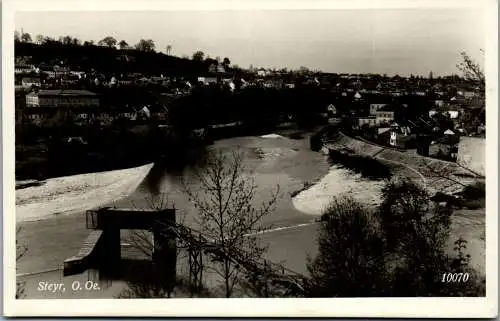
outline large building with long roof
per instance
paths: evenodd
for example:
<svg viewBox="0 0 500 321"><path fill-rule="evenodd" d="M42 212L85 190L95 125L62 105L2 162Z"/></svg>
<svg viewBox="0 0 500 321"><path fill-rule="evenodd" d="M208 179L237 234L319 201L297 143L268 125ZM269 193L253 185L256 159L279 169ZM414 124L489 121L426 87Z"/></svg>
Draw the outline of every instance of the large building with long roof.
<svg viewBox="0 0 500 321"><path fill-rule="evenodd" d="M99 107L99 100L97 94L84 90L41 90L32 92L26 95L26 106L29 107Z"/></svg>

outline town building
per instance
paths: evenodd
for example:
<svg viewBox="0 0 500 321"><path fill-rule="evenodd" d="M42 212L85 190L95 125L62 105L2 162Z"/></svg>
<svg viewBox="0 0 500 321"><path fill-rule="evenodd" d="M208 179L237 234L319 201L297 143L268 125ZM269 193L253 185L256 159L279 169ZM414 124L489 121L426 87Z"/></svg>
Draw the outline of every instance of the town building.
<svg viewBox="0 0 500 321"><path fill-rule="evenodd" d="M399 148L406 148L410 147L412 139L414 138L409 127L407 126L399 125L398 123L394 123L391 125L389 145Z"/></svg>
<svg viewBox="0 0 500 321"><path fill-rule="evenodd" d="M444 105L444 101L442 100L435 100L435 102L434 102L436 107L443 107Z"/></svg>
<svg viewBox="0 0 500 321"><path fill-rule="evenodd" d="M56 76L56 72L51 70L45 70L41 73L45 74L47 78L55 78Z"/></svg>
<svg viewBox="0 0 500 321"><path fill-rule="evenodd" d="M216 84L218 83L218 79L215 77L198 77L198 83L202 83L204 85Z"/></svg>
<svg viewBox="0 0 500 321"><path fill-rule="evenodd" d="M377 121L376 117L372 116L368 116L366 117L357 117L356 120L355 125L354 127L358 129L363 127L364 125L368 125L369 127L373 127L377 126Z"/></svg>
<svg viewBox="0 0 500 321"><path fill-rule="evenodd" d="M34 72L38 73L39 72L38 68L35 68L35 66L31 64L16 64L14 68L15 75L16 74L26 74Z"/></svg>
<svg viewBox="0 0 500 321"><path fill-rule="evenodd" d="M438 153L440 157L445 159L454 161L457 159L458 149L458 145L460 141L460 137L450 130L444 131L444 136L437 140L437 146L439 150Z"/></svg>
<svg viewBox="0 0 500 321"><path fill-rule="evenodd" d="M329 104L327 107L327 112L329 117L333 117L337 116L337 109L333 104Z"/></svg>
<svg viewBox="0 0 500 321"><path fill-rule="evenodd" d="M375 115L375 112L382 108L386 106L388 104L370 104L370 115Z"/></svg>
<svg viewBox="0 0 500 321"><path fill-rule="evenodd" d="M80 78L78 76L74 75L65 75L61 77L61 84L71 85L75 85L78 84Z"/></svg>
<svg viewBox="0 0 500 321"><path fill-rule="evenodd" d="M445 112L445 115L450 117L452 119L457 119L459 116L459 111L455 110L449 110Z"/></svg>
<svg viewBox="0 0 500 321"><path fill-rule="evenodd" d="M24 78L22 79L21 84L23 88L40 87L41 85L40 79L38 78L28 77L30 78Z"/></svg>
<svg viewBox="0 0 500 321"><path fill-rule="evenodd" d="M26 106L30 107L99 107L99 100L96 94L85 90L41 90L39 91L32 92L26 95Z"/></svg>
<svg viewBox="0 0 500 321"><path fill-rule="evenodd" d="M395 115L394 106L388 105L386 105L374 112L374 114L376 118L376 123L379 124L390 123L395 120Z"/></svg>
<svg viewBox="0 0 500 321"><path fill-rule="evenodd" d="M260 77L264 77L269 75L269 72L266 70L262 68L261 67L258 71L257 69L257 75Z"/></svg>

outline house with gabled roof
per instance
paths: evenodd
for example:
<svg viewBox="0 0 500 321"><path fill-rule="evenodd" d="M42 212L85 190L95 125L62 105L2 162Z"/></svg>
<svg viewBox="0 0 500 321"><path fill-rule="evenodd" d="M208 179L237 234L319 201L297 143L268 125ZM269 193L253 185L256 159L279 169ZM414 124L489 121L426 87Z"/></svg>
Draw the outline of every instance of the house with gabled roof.
<svg viewBox="0 0 500 321"><path fill-rule="evenodd" d="M336 116L337 114L337 109L333 104L329 104L327 107L327 112L330 117Z"/></svg>

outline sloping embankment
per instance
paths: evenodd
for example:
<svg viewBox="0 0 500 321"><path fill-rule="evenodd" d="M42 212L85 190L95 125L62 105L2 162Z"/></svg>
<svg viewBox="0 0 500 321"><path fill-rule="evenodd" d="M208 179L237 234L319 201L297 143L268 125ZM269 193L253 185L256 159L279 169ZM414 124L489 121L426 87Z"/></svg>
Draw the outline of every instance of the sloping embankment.
<svg viewBox="0 0 500 321"><path fill-rule="evenodd" d="M347 149L359 154L373 157L393 164L404 171L395 171L401 176L413 178L410 174L415 173L422 179L427 190L432 194L437 192L452 193L462 190L463 186L453 181L455 180L463 184L467 184L484 178L455 163L403 152L387 148L349 137L339 132L334 138L325 143L325 148L340 149ZM457 210L452 217L451 235L447 247L448 254L454 255L454 241L461 237L467 240L468 244L466 252L471 255L471 263L481 274L485 275L485 243L484 239L485 223L485 208L476 210ZM452 180L445 178L449 176Z"/></svg>
<svg viewBox="0 0 500 321"><path fill-rule="evenodd" d="M369 156L405 167L410 173L408 171L401 173L406 176L413 177L417 174L422 180L430 192L438 192L453 193L459 191L462 187L458 182L465 184L471 183L477 175L469 170L455 163L409 153L403 152L373 144L360 140L349 137L342 133L338 133L335 138L331 139L326 142L325 147L330 148L343 148L351 150L356 153ZM455 182L445 177L452 178Z"/></svg>
<svg viewBox="0 0 500 321"><path fill-rule="evenodd" d="M70 214L76 212L84 211L125 197L132 193L140 184L149 172L153 165L152 163L142 166L126 169L84 174L48 179L40 183L40 186L34 186L16 190L16 221L31 221L46 218L52 215L61 214Z"/></svg>

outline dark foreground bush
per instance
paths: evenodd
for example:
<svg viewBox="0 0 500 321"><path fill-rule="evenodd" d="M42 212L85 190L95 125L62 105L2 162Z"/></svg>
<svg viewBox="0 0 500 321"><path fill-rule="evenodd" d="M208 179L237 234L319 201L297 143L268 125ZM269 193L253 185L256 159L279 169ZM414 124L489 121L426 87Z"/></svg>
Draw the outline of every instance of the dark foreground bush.
<svg viewBox="0 0 500 321"><path fill-rule="evenodd" d="M378 296L414 297L425 296L485 296L485 279L470 266L470 257L465 255L466 241L461 239L456 242L456 255L448 256L443 248L449 239L451 208L439 206L432 202L426 192L410 182L390 182L383 191L384 199L377 211L371 211L349 198L335 199L324 213L318 239L319 253L314 259L310 259L308 266L310 278L306 284L306 297L355 297ZM442 281L443 273L469 273L468 281L452 284Z"/></svg>
<svg viewBox="0 0 500 321"><path fill-rule="evenodd" d="M461 193L462 197L467 200L476 200L481 198L485 198L486 186L484 182L477 182L474 184L466 186L462 192Z"/></svg>

